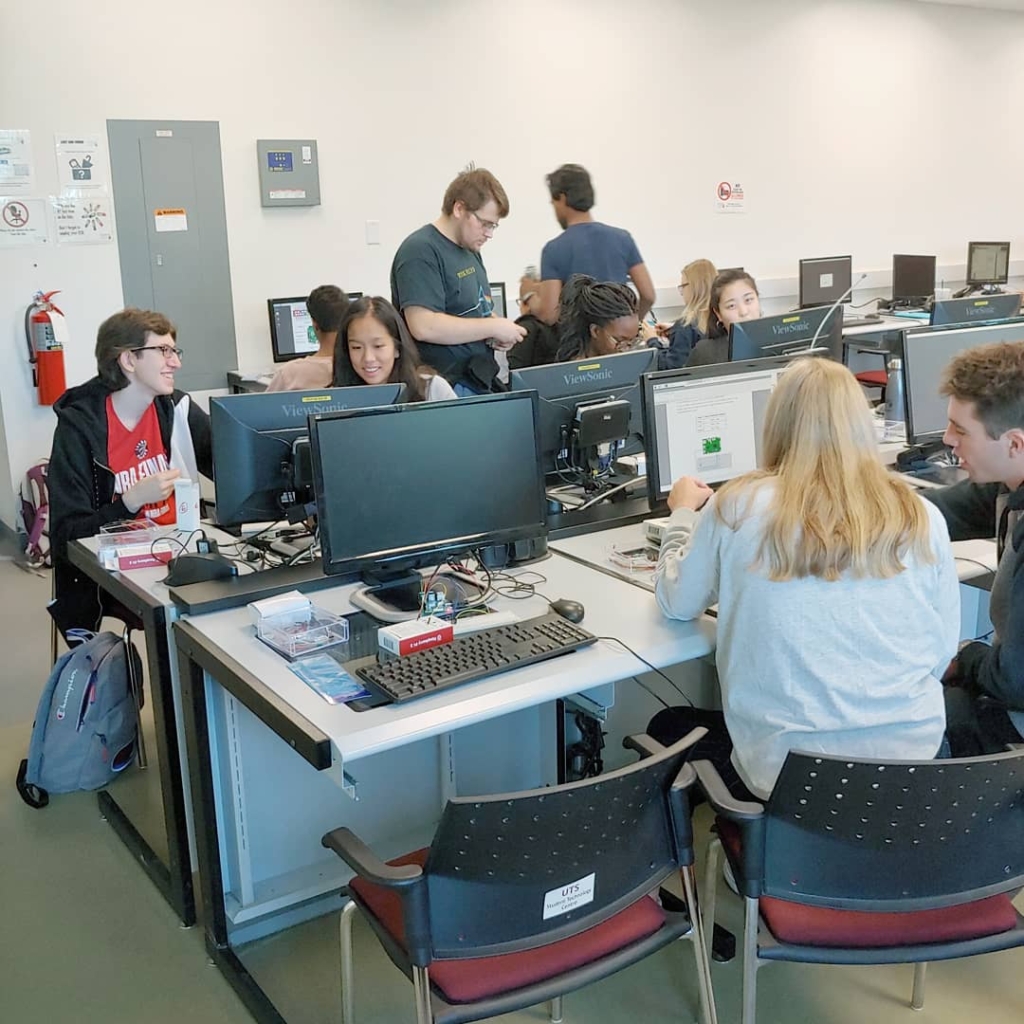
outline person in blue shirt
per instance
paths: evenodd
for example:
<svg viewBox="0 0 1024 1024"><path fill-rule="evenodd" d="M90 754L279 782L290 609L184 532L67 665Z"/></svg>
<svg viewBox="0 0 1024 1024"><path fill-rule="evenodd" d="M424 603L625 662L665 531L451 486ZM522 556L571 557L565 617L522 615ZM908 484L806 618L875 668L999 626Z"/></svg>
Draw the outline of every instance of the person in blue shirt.
<svg viewBox="0 0 1024 1024"><path fill-rule="evenodd" d="M577 164L564 164L546 177L555 214L563 234L545 244L541 257L541 318L552 324L556 320L560 293L564 284L575 274L585 275L599 282L633 283L639 297L637 314L642 319L652 307L656 294L651 277L630 232L595 221L590 211L596 198L588 170Z"/></svg>

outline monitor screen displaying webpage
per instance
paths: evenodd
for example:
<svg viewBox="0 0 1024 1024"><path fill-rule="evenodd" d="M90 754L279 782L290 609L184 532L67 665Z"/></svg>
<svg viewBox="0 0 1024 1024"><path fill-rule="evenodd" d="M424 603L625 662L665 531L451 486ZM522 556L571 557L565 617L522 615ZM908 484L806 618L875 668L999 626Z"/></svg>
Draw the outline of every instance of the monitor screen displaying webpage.
<svg viewBox="0 0 1024 1024"><path fill-rule="evenodd" d="M741 371L708 375L680 375L675 371L651 376L645 397L649 427L647 461L651 501L663 504L675 480L682 476L694 476L711 486L718 485L757 468L761 460L762 430L768 399L786 364L774 360L761 367L748 363Z"/></svg>

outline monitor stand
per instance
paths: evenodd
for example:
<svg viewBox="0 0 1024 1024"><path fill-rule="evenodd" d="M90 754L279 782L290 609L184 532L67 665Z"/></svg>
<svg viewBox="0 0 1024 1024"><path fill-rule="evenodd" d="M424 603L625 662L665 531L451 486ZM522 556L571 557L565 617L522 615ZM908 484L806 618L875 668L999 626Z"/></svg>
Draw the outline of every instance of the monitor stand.
<svg viewBox="0 0 1024 1024"><path fill-rule="evenodd" d="M428 574L417 571L378 575L364 574L362 578L364 586L355 591L350 599L353 605L367 612L375 618L385 622L402 622L416 619L421 615L422 593L426 578L430 578L432 588L438 586L457 588L469 603L483 599L486 588L470 575L450 569Z"/></svg>

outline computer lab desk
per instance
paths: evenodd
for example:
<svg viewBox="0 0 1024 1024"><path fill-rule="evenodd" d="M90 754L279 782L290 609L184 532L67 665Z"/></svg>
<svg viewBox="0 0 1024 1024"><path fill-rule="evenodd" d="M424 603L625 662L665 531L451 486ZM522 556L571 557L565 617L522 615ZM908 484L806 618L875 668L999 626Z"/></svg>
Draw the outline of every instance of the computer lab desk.
<svg viewBox="0 0 1024 1024"><path fill-rule="evenodd" d="M341 907L348 871L340 860L320 846L321 835L340 825L350 826L385 858L429 843L446 797L528 789L557 780L555 701L582 692L591 704L607 706L614 700L615 684L648 670L646 664L614 642L602 640L583 650L406 703L361 712L327 703L288 669L288 663L256 639L247 608L178 619L172 627L179 659L199 862L199 886L208 951L255 1017L264 1022L284 1019L239 958L239 945ZM597 636L619 638L658 669L703 657L714 649L715 626L709 617L688 623L669 621L659 614L652 595L558 554L534 566L547 580L539 589L548 597L580 599L587 609L582 625ZM350 612L351 585L318 591L314 603L337 613ZM493 602L526 618L546 612L546 600L537 596L519 602L500 597Z"/></svg>

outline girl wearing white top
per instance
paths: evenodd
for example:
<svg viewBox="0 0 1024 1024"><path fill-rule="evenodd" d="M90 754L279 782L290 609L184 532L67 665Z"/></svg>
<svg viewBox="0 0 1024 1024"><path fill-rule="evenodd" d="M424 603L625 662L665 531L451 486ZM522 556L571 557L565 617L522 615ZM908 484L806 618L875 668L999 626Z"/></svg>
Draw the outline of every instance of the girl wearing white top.
<svg viewBox="0 0 1024 1024"><path fill-rule="evenodd" d="M457 396L450 384L431 368L420 363L416 346L401 316L390 302L382 297L363 297L352 303L341 325L334 355L333 386L340 387L370 384L405 383L407 402L454 400Z"/></svg>
<svg viewBox="0 0 1024 1024"><path fill-rule="evenodd" d="M930 759L944 746L945 719L941 679L958 646L960 592L943 515L880 464L871 416L861 389L846 367L821 359L800 359L782 374L765 410L761 469L727 483L716 494L694 477L677 479L668 498L671 514L656 572L656 599L665 615L690 620L718 602L717 659L723 713L671 708L656 715L647 729L659 742L670 743L694 721L718 715L718 742L702 755L716 761L728 777L731 762L743 784L762 799L769 794L789 749L868 759Z"/></svg>

